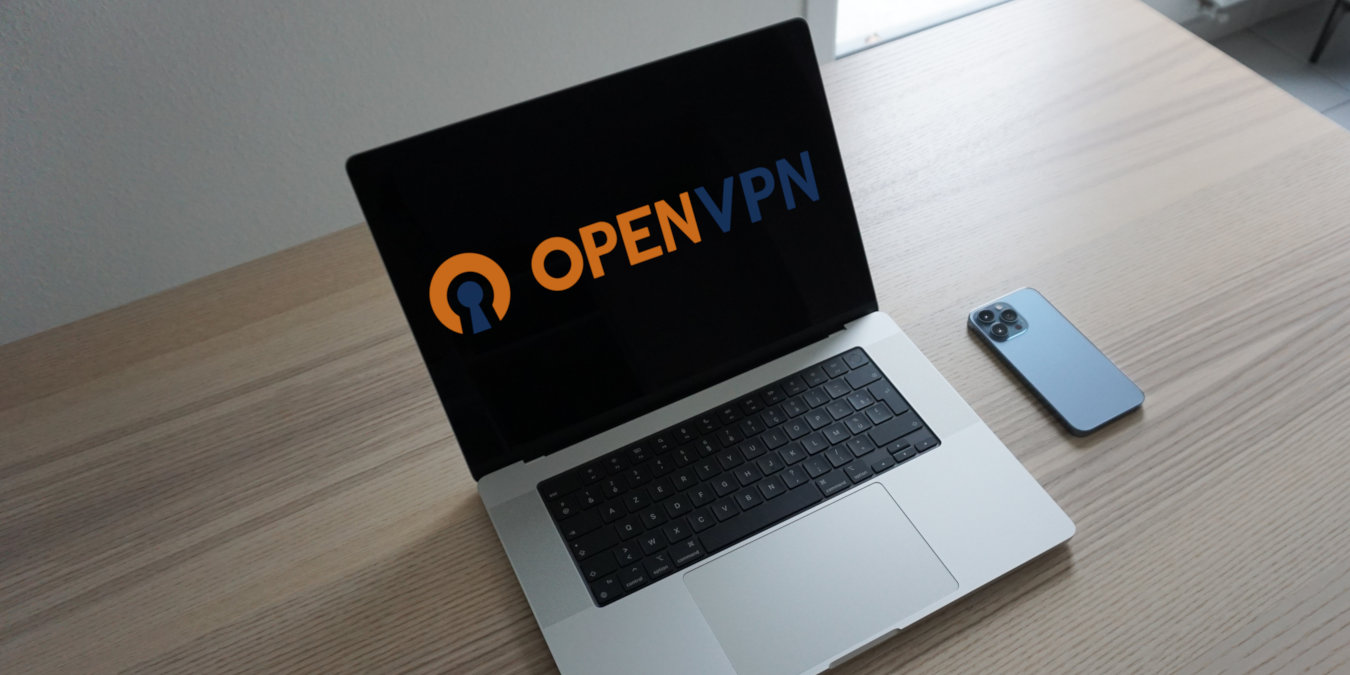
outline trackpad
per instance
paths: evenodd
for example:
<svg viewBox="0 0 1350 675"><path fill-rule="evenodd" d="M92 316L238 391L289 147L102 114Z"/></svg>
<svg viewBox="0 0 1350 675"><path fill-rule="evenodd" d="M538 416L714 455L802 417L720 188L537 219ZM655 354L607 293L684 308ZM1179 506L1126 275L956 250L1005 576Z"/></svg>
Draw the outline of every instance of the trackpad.
<svg viewBox="0 0 1350 675"><path fill-rule="evenodd" d="M685 575L685 583L738 674L800 672L841 654L954 591L958 585L883 486L874 484Z"/></svg>

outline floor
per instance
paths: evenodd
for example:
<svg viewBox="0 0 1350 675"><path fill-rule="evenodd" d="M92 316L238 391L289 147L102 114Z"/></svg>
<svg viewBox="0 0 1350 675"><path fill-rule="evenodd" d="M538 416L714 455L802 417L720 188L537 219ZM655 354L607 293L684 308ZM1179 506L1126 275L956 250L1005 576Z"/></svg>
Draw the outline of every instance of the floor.
<svg viewBox="0 0 1350 675"><path fill-rule="evenodd" d="M1350 19L1344 20L1333 35L1318 64L1310 64L1307 60L1329 11L1330 3L1317 2L1257 24L1216 41L1215 46L1344 127L1350 128Z"/></svg>

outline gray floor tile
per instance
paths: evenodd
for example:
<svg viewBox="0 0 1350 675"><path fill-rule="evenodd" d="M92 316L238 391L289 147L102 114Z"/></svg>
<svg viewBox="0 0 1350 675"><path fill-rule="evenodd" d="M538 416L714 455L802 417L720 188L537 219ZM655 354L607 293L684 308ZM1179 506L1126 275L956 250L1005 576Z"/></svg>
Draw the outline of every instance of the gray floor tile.
<svg viewBox="0 0 1350 675"><path fill-rule="evenodd" d="M1345 128L1350 129L1350 103L1346 103L1332 108L1323 112L1323 114L1340 125Z"/></svg>
<svg viewBox="0 0 1350 675"><path fill-rule="evenodd" d="M1252 26L1251 31L1302 62L1306 62L1330 10L1330 2L1316 2ZM1336 82L1343 87L1350 88L1350 17L1344 17L1333 35L1318 64L1313 66L1314 70Z"/></svg>
<svg viewBox="0 0 1350 675"><path fill-rule="evenodd" d="M1350 101L1350 91L1317 70L1310 64L1293 56L1249 30L1245 30L1217 41L1215 46L1313 108L1322 111ZM1350 20L1345 26L1350 33Z"/></svg>

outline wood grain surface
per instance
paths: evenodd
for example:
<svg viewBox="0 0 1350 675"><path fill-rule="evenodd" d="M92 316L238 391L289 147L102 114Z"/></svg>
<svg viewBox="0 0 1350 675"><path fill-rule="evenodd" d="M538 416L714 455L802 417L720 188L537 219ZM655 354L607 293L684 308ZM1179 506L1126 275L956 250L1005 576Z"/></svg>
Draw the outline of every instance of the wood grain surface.
<svg viewBox="0 0 1350 675"><path fill-rule="evenodd" d="M1350 671L1350 199L1350 134L1134 0L1017 0L826 66L827 86L880 301L1079 525L1075 539L843 666L839 672ZM484 512L367 233L356 227L0 349L0 673L137 672L550 672L553 663ZM964 332L966 310L1022 285L1040 289L1148 393L1143 411L1087 439L1072 438Z"/></svg>

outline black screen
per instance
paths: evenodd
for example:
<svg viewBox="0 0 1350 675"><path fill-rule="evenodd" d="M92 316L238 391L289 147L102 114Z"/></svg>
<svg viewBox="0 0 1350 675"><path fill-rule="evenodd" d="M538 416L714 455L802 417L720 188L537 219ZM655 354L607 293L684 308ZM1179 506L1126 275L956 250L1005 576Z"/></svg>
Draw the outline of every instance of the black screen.
<svg viewBox="0 0 1350 675"><path fill-rule="evenodd" d="M556 450L806 344L877 307L824 93L804 21L795 20L607 77L358 155L347 163L351 178L404 311L474 476Z"/></svg>

